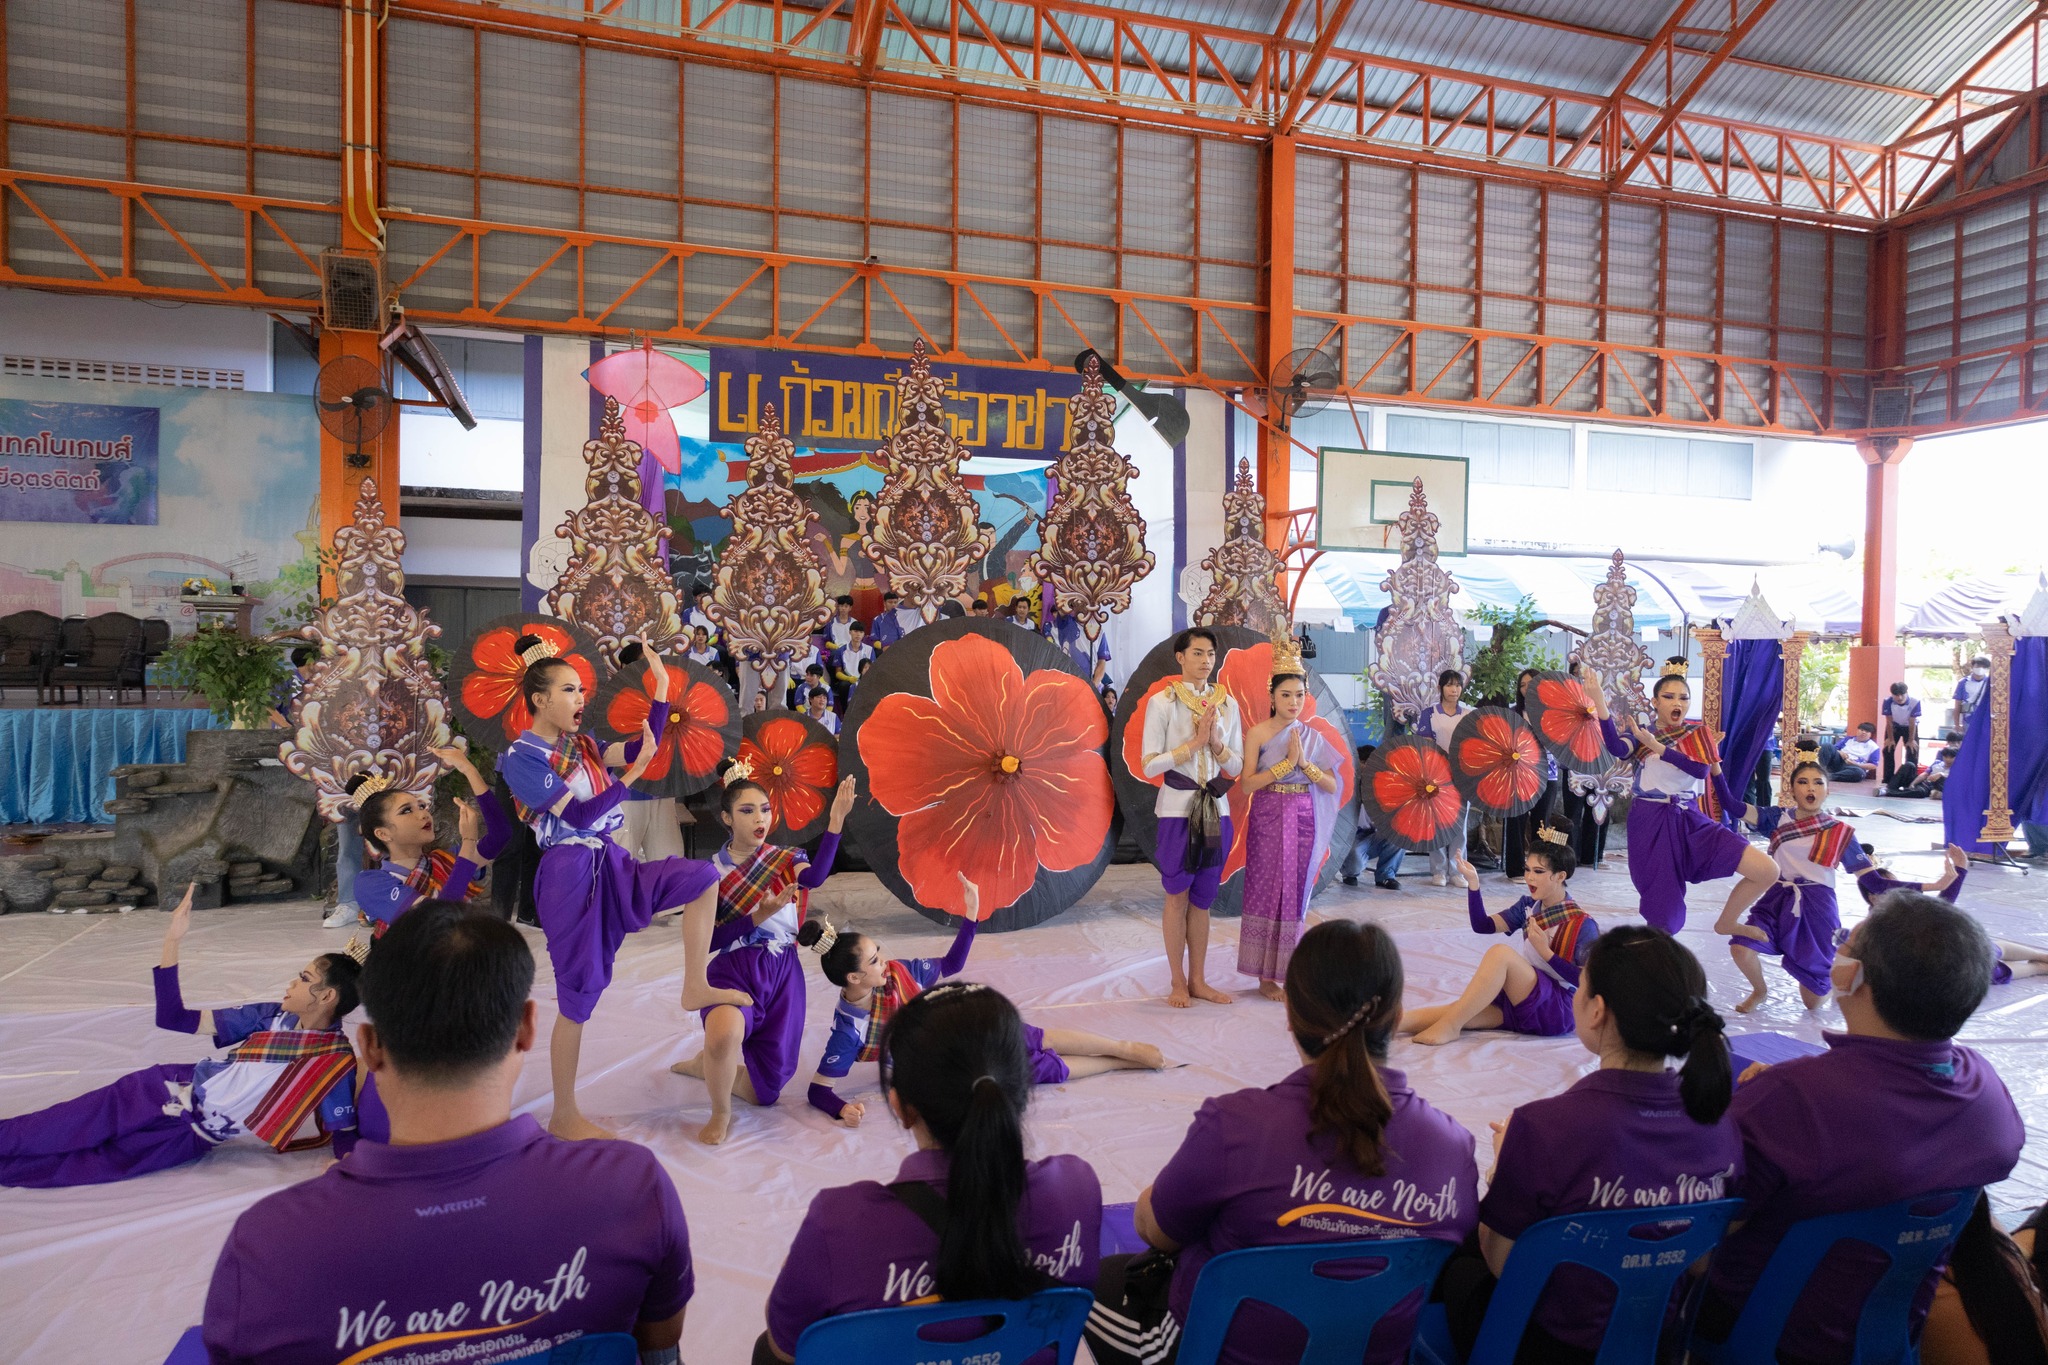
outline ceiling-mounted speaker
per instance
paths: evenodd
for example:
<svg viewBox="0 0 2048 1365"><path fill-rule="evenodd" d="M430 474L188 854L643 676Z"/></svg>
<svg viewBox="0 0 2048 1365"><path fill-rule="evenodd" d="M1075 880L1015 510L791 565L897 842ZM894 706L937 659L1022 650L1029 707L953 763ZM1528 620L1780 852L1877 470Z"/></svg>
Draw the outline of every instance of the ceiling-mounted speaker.
<svg viewBox="0 0 2048 1365"><path fill-rule="evenodd" d="M1869 390L1868 426L1873 429L1902 428L1910 424L1912 388L1906 384L1874 385Z"/></svg>
<svg viewBox="0 0 2048 1365"><path fill-rule="evenodd" d="M323 325L331 329L376 332L385 332L385 285L382 256L376 254L329 248L321 253L320 261L323 287Z"/></svg>

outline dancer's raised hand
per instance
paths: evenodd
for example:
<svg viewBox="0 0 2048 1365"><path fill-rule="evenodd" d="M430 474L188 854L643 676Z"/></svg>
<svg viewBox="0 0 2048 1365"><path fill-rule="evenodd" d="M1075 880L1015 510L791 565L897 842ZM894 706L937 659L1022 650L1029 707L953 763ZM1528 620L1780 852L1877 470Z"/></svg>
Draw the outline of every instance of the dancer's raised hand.
<svg viewBox="0 0 2048 1365"><path fill-rule="evenodd" d="M829 813L828 830L833 834L841 833L845 820L856 800L857 779L849 774L838 784Z"/></svg>
<svg viewBox="0 0 2048 1365"><path fill-rule="evenodd" d="M638 753L620 780L629 785L638 780L651 763L656 753L658 746L650 724L643 720L640 730Z"/></svg>
<svg viewBox="0 0 2048 1365"><path fill-rule="evenodd" d="M177 966L179 950L182 940L190 928L192 907L196 887L196 883L189 883L181 901L173 910L166 928L159 965L163 967Z"/></svg>
<svg viewBox="0 0 2048 1365"><path fill-rule="evenodd" d="M649 694L657 702L667 701L668 697L669 673L661 656L644 636L634 637L642 648L647 662L646 669L650 685Z"/></svg>
<svg viewBox="0 0 2048 1365"><path fill-rule="evenodd" d="M958 874L963 890L963 917L978 920L980 905L978 886L962 872Z"/></svg>

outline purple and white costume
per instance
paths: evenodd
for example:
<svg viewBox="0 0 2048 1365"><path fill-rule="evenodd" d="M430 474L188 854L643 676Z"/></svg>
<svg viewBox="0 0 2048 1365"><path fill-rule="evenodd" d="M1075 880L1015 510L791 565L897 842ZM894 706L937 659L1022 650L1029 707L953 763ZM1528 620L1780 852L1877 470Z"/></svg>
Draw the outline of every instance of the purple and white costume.
<svg viewBox="0 0 2048 1365"><path fill-rule="evenodd" d="M718 882L719 872L711 863L676 857L641 863L610 837L625 823L617 808L629 791L591 757L597 746L586 737L571 733L553 746L529 730L521 735L500 759L499 770L517 801L531 813L526 818L542 850L535 885L535 902L556 979L558 1011L573 1022L586 1022L611 978L615 954L625 935L645 927L656 913L686 905ZM650 720L658 739L669 708L657 705ZM558 816L550 809L565 796L571 798ZM637 739L626 746L629 760L637 751Z"/></svg>
<svg viewBox="0 0 2048 1365"><path fill-rule="evenodd" d="M714 855L713 864L721 876L721 893L705 977L712 988L744 991L753 1001L740 1009L743 1019L742 1059L759 1105L773 1105L796 1070L805 1016L805 988L799 953L791 951L803 911L795 900L755 926L749 908L736 902L728 892L744 884L762 861L780 854L793 860L795 885L806 891L821 887L832 871L839 843L838 834L826 833L813 860L801 850L763 844L743 865L733 862L729 845ZM708 1020L711 1010L731 1006L713 1006L698 1011L701 1020Z"/></svg>
<svg viewBox="0 0 2048 1365"><path fill-rule="evenodd" d="M1857 877L1857 885L1867 904L1874 904L1879 897L1893 890L1912 890L1936 894L1954 904L1959 903L1959 895L1968 874L1967 869L1958 869L1954 878L1945 889L1935 892L1932 884L1907 881L1899 878L1871 862ZM1994 985L2009 984L2013 978L2012 968L2004 959L2001 946L1994 939L1992 946L1994 956L1992 981Z"/></svg>
<svg viewBox="0 0 2048 1365"><path fill-rule="evenodd" d="M1270 982L1283 980L1318 875L1328 852L1338 803L1336 797L1297 772L1252 794L1247 819L1246 860L1238 971ZM1266 741L1257 756L1259 770L1284 761L1292 735L1299 733L1303 762L1336 773L1342 760L1312 728L1296 720Z"/></svg>
<svg viewBox="0 0 2048 1365"><path fill-rule="evenodd" d="M1191 829L1189 819L1199 801L1212 798L1219 803L1242 767L1243 731L1235 700L1214 682L1198 693L1190 684L1178 683L1152 696L1145 705L1142 749L1144 778L1164 777L1154 805L1157 822L1155 857L1167 895L1186 893L1190 907L1207 911L1213 904L1219 891L1221 871L1234 837L1229 814L1220 813L1218 842L1190 848ZM1198 715L1178 694L1183 689L1213 705L1217 731L1226 750L1220 759L1206 747L1194 753L1184 765L1174 762L1174 751L1193 739Z"/></svg>
<svg viewBox="0 0 2048 1365"><path fill-rule="evenodd" d="M466 900L483 867L457 855L443 877L422 876L420 868L407 869L388 860L359 874L355 883L357 903L363 914L376 923L387 927L422 897L459 901ZM485 791L475 798L486 829L478 844L478 857L485 866L501 854L513 835L513 822L493 792Z"/></svg>
<svg viewBox="0 0 2048 1365"><path fill-rule="evenodd" d="M1468 890L1468 914L1473 932L1483 934L1503 932L1510 936L1523 957L1536 969L1536 982L1530 993L1518 1004L1504 988L1491 1004L1502 1014L1501 1029L1536 1036L1563 1036L1573 1032L1572 997L1600 930L1597 923L1568 898L1548 909L1526 894L1496 917L1487 912L1481 892L1476 888ZM1532 916L1553 934L1551 954L1541 953L1522 931Z"/></svg>
<svg viewBox="0 0 2048 1365"><path fill-rule="evenodd" d="M1713 765L1681 751L1681 745L1702 727L1690 723L1682 734L1666 741L1661 756L1637 758L1636 746L1621 737L1611 719L1603 719L1600 726L1610 754L1635 766L1633 794L1627 817L1630 878L1640 898L1641 915L1653 926L1674 934L1683 929L1686 917L1685 886L1735 875L1748 846L1746 839L1702 813L1698 806Z"/></svg>
<svg viewBox="0 0 2048 1365"><path fill-rule="evenodd" d="M1780 870L1779 879L1762 895L1746 917L1746 923L1770 935L1766 942L1733 935L1728 942L1761 954L1781 956L1784 969L1806 990L1825 997L1831 990L1830 976L1840 915L1834 882L1837 867L1856 874L1872 867L1849 826L1825 814L1814 820L1802 821L1787 807L1763 808L1751 827L1771 839L1770 854Z"/></svg>

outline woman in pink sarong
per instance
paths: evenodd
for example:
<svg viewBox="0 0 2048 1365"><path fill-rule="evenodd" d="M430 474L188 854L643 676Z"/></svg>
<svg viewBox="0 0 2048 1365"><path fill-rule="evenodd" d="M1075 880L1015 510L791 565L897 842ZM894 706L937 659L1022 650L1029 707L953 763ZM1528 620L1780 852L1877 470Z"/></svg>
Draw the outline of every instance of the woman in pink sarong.
<svg viewBox="0 0 2048 1365"><path fill-rule="evenodd" d="M1256 768L1248 767L1241 781L1251 794L1247 829L1245 875L1238 969L1243 975L1259 977L1262 996L1280 1000L1289 958L1301 932L1306 906L1330 844L1338 801L1341 757L1301 718L1307 695L1305 677L1293 652L1277 650L1270 686L1273 714L1246 734L1245 751L1256 756Z"/></svg>

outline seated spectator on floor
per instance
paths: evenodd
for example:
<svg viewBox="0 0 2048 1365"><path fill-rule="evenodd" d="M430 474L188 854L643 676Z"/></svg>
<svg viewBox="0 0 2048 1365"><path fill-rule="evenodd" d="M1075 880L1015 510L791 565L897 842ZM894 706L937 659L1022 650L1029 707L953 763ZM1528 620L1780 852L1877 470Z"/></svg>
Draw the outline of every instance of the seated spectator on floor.
<svg viewBox="0 0 2048 1365"><path fill-rule="evenodd" d="M673 1362L694 1277L685 1218L672 1183L651 1152L628 1141L555 1139L530 1116L511 1114L513 1092L536 1033L533 955L518 930L486 911L430 900L411 910L379 941L360 983L367 1015L358 1039L390 1117L390 1143L365 1142L321 1175L258 1201L237 1219L216 1264L204 1312L203 1338L214 1365L384 1359L410 1339L465 1360L462 1349L504 1350L523 1340L538 1346L588 1333L632 1333L645 1363Z"/></svg>
<svg viewBox="0 0 2048 1365"><path fill-rule="evenodd" d="M1880 751L1875 737L1876 728L1873 723L1863 722L1838 745L1821 744L1819 749L1820 761L1831 783L1854 783L1874 780L1878 774Z"/></svg>
<svg viewBox="0 0 2048 1365"><path fill-rule="evenodd" d="M1303 934L1289 962L1285 984L1286 1023L1302 1067L1276 1085L1224 1095L1204 1101L1174 1156L1136 1203L1135 1226L1154 1251L1139 1259L1106 1261L1088 1328L1089 1345L1100 1365L1170 1360L1189 1312L1196 1280L1211 1257L1244 1247L1346 1240L1365 1250L1375 1238L1423 1236L1461 1243L1477 1222L1474 1140L1464 1127L1414 1094L1402 1073L1384 1065L1404 993L1401 959L1390 935L1374 921L1325 920ZM1275 1309L1248 1302L1233 1319L1222 1356L1236 1365L1294 1365L1307 1345L1301 1325ZM1374 1330L1364 1365L1406 1361L1423 1291L1390 1310ZM1160 1303L1163 1260L1173 1265Z"/></svg>
<svg viewBox="0 0 2048 1365"><path fill-rule="evenodd" d="M822 689L826 690L829 699L830 694L826 672L822 664L815 663L806 667L800 677L793 673L789 701L790 709L800 709L805 706L812 691Z"/></svg>
<svg viewBox="0 0 2048 1365"><path fill-rule="evenodd" d="M1951 744L1940 748L1931 762L1917 774L1911 784L1892 794L1904 797L1922 799L1939 797L1945 784L1946 778L1957 755L1957 748Z"/></svg>
<svg viewBox="0 0 2048 1365"><path fill-rule="evenodd" d="M1828 1052L1765 1068L1751 1067L1729 1110L1743 1140L1743 1168L1730 1192L1748 1201L1744 1222L1724 1239L1711 1264L1698 1329L1711 1340L1724 1340L1775 1248L1791 1226L1804 1219L1872 1208L1921 1194L2003 1181L2016 1164L2026 1136L2013 1100L1987 1061L1952 1041L1990 989L1992 945L1976 921L1946 901L1921 892L1893 891L1880 899L1839 950L1830 975L1847 1031L1827 1034ZM1848 1247L1828 1254L1809 1281L1779 1343L1778 1359L1810 1365L1849 1361L1858 1315L1878 1268L1870 1254Z"/></svg>
<svg viewBox="0 0 2048 1365"><path fill-rule="evenodd" d="M1095 1283L1101 1232L1101 1186L1089 1163L1072 1154L1026 1161L1023 1116L1034 1083L1022 1020L1007 998L985 985L945 981L902 1005L882 1028L878 1064L889 1111L917 1142L889 1185L869 1180L821 1191L813 1199L768 1297L766 1330L752 1354L755 1365L791 1360L804 1328L826 1317L936 1299L1019 1298L1058 1284L1087 1287Z"/></svg>

